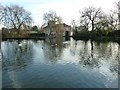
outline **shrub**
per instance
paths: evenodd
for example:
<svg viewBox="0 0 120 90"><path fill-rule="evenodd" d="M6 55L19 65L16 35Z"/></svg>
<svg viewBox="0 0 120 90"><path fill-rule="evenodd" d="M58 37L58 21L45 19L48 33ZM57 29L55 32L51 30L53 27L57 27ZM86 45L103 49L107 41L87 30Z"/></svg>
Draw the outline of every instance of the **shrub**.
<svg viewBox="0 0 120 90"><path fill-rule="evenodd" d="M89 39L89 31L78 31L80 32L73 33L73 38L76 39Z"/></svg>

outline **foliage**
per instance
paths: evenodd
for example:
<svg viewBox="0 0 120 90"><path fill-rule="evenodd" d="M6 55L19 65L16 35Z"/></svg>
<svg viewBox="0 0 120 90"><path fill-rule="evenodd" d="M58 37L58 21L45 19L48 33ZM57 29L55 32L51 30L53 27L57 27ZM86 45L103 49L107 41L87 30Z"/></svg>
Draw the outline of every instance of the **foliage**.
<svg viewBox="0 0 120 90"><path fill-rule="evenodd" d="M73 34L73 38L76 39L89 39L90 38L90 34L89 33L91 32L87 31L80 31L78 32L74 32Z"/></svg>
<svg viewBox="0 0 120 90"><path fill-rule="evenodd" d="M45 33L35 33L33 34L29 34L30 37L45 37Z"/></svg>
<svg viewBox="0 0 120 90"><path fill-rule="evenodd" d="M37 26L33 26L32 29L34 31L39 31L39 30Z"/></svg>
<svg viewBox="0 0 120 90"><path fill-rule="evenodd" d="M91 31L87 31L83 30L81 31L77 31L77 34L75 31L73 34L73 38L76 39L85 39L83 40L90 39L95 39L105 37L111 37L109 36L119 35L112 32L114 31L109 30L105 30Z"/></svg>
<svg viewBox="0 0 120 90"><path fill-rule="evenodd" d="M28 33L30 32L26 31L19 31L19 35L18 32L15 30L4 30L6 31L2 31L2 38L24 38L28 37Z"/></svg>

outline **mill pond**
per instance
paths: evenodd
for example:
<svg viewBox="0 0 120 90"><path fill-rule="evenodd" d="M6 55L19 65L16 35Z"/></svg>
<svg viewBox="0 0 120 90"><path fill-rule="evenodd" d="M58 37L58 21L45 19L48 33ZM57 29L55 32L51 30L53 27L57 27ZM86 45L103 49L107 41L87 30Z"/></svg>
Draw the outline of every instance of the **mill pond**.
<svg viewBox="0 0 120 90"><path fill-rule="evenodd" d="M64 38L55 38L57 39L36 40L28 39L30 40L9 40L3 41L1 42L2 58L2 87L5 88L11 88L9 87L16 88L118 88L118 60L120 60L120 45L116 42L95 42L90 40L86 41L79 40L77 41L71 38L67 40Z"/></svg>

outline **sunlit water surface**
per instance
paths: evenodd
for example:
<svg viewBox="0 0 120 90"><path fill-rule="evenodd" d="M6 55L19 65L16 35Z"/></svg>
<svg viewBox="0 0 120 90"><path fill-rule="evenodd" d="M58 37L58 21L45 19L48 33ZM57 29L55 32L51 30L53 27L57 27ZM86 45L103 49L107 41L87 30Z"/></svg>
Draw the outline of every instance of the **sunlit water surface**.
<svg viewBox="0 0 120 90"><path fill-rule="evenodd" d="M63 38L64 39L60 39L50 40L51 39L43 40L12 40L2 41L1 45L2 55L3 56L2 63L2 87L5 88L11 87L16 88L118 88L118 60L120 60L120 45L117 43L111 42L107 42L101 43L89 41L76 41L71 38L71 39L67 41Z"/></svg>

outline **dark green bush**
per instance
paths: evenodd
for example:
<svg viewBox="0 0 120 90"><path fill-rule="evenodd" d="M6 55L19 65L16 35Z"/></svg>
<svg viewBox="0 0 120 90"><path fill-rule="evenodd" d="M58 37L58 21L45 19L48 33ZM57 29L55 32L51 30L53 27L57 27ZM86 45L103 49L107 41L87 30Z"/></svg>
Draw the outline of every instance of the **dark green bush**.
<svg viewBox="0 0 120 90"><path fill-rule="evenodd" d="M89 35L90 37L89 32L90 31L78 31L80 32L73 33L73 38L76 39L89 39Z"/></svg>
<svg viewBox="0 0 120 90"><path fill-rule="evenodd" d="M45 35L45 33L34 33L29 35L32 37L44 37Z"/></svg>

